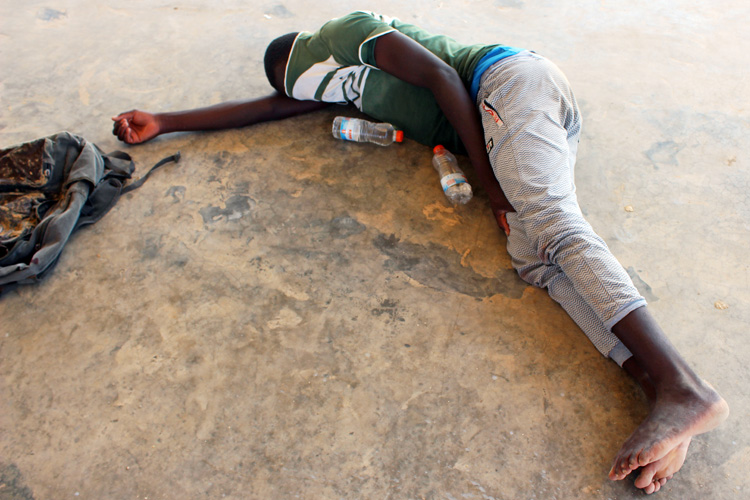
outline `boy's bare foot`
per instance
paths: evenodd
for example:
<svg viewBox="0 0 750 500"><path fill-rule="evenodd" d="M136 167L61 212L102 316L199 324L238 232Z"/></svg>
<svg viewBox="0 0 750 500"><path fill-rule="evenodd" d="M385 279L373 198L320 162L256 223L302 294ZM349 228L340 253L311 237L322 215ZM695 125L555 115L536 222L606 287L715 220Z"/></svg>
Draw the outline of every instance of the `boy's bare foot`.
<svg viewBox="0 0 750 500"><path fill-rule="evenodd" d="M653 462L642 468L638 477L635 481L635 486L643 490L647 494L651 494L657 492L681 467L684 463L691 438L688 438L660 459Z"/></svg>
<svg viewBox="0 0 750 500"><path fill-rule="evenodd" d="M707 384L701 381L697 383L686 383L680 388L671 388L657 395L656 401L649 415L625 442L616 456L609 477L613 480L621 480L634 470L654 464L675 450L675 457L684 450L677 449L684 444L685 452L690 439L694 436L712 430L725 420L729 412L728 406L721 396ZM654 466L657 471L670 464L662 463Z"/></svg>

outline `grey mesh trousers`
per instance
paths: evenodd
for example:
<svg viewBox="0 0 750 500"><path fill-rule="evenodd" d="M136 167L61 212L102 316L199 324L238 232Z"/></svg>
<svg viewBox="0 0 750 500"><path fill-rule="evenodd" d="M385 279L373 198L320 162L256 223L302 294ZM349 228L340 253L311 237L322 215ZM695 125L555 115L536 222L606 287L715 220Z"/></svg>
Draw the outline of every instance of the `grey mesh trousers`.
<svg viewBox="0 0 750 500"><path fill-rule="evenodd" d="M581 127L581 118L574 96L564 75L552 62L532 52L525 51L497 62L482 77L476 102L482 119L488 154L495 174L506 196L516 211L507 217L510 228L507 246L513 265L523 280L537 287L547 288L550 296L562 306L602 354L610 357L621 365L631 354L611 331L612 327L630 312L647 304L626 272L583 216L577 201L574 179L574 168Z"/></svg>

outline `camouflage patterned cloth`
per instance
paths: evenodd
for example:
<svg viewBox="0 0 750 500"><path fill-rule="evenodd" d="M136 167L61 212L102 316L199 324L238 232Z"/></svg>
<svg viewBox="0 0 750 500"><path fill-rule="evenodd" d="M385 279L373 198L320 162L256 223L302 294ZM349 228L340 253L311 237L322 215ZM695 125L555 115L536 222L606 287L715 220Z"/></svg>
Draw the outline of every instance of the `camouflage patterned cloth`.
<svg viewBox="0 0 750 500"><path fill-rule="evenodd" d="M179 160L179 153L160 161L140 179L124 187L124 183L133 176L134 164L128 154L118 151L106 155L95 145L78 136L64 132L5 149L0 150L0 291L6 285L38 281L54 266L71 234L79 227L96 222L114 205L122 194L140 186L154 169L167 162Z"/></svg>

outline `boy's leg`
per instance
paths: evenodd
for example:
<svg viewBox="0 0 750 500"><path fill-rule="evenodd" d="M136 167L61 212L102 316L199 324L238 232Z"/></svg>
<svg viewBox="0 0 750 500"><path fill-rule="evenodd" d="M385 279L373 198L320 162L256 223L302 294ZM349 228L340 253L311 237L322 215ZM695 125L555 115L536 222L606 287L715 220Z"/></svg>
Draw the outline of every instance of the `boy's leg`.
<svg viewBox="0 0 750 500"><path fill-rule="evenodd" d="M570 280L558 265L546 265L540 260L525 233L523 227L514 213L508 213L507 218L511 230L508 239L507 249L512 259L513 266L523 280L532 285L541 288L546 288L551 298L560 304L586 335L601 354L611 358L621 366L632 355L618 338L607 329L597 315L583 298L578 293Z"/></svg>
<svg viewBox="0 0 750 500"><path fill-rule="evenodd" d="M595 313L576 291L571 282L558 266L544 265L535 254L514 214L509 214L508 219L511 229L508 241L508 250L512 258L514 267L525 281L540 288L547 288L551 297L562 306L602 354L611 358L624 368L641 386L653 411L657 404L656 389L649 376L618 338L606 329ZM680 442L663 457L648 464L635 480L635 485L650 494L659 490L681 467L684 462L691 437Z"/></svg>
<svg viewBox="0 0 750 500"><path fill-rule="evenodd" d="M667 338L647 309L643 307L630 313L613 327L613 331L631 351L635 360L645 371L653 385L656 397L648 416L622 446L615 459L610 475L613 480L621 479L637 468L654 464L670 454L682 451L682 461L691 437L711 430L726 419L729 411L726 403L719 394L693 371Z"/></svg>
<svg viewBox="0 0 750 500"><path fill-rule="evenodd" d="M515 216L543 264L560 267L575 289L601 320L630 350L653 384L656 397L650 414L623 446L615 461L611 477L619 480L639 466L655 466L667 457L686 447L690 437L715 427L728 414L726 403L693 373L651 318L642 299L624 270L584 219L577 204L572 169L575 152L571 145L578 132L580 121L574 99L565 78L554 65L538 56L527 53L501 61L483 80L479 101L493 167L506 195L517 212Z"/></svg>
<svg viewBox="0 0 750 500"><path fill-rule="evenodd" d="M646 304L630 278L602 240L583 217L577 202L573 174L581 122L575 99L565 78L556 67L541 57L531 53L522 53L498 63L483 80L479 96L479 105L493 169L506 195L517 212L508 214L509 223L513 222L508 243L508 249L521 276L532 284L543 287L553 285L550 292L562 298L569 291L562 284L555 288L559 273L563 274L576 293L572 303L581 297L603 326L604 345L591 338L601 351L607 352L619 341L610 331L612 325L633 310ZM583 327L584 331L595 336L592 329Z"/></svg>

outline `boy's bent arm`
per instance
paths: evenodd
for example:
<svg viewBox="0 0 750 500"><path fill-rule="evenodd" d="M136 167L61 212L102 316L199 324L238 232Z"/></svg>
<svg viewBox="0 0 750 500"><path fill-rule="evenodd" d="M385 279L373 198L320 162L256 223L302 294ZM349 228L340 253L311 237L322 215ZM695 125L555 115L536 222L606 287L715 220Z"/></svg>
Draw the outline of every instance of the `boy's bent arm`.
<svg viewBox="0 0 750 500"><path fill-rule="evenodd" d="M431 90L439 106L461 138L478 177L489 197L490 203L499 223L507 233L508 229L504 217L504 212L515 211L506 198L493 173L485 147L483 131L479 114L457 72L450 66L412 39L398 32L392 32L378 38L375 47L375 57L378 68L406 82Z"/></svg>
<svg viewBox="0 0 750 500"><path fill-rule="evenodd" d="M264 97L250 100L229 102L192 110L154 114L137 110L126 112L112 118L114 122L113 134L128 144L136 144L144 142L164 133L183 131L195 131L216 130L242 127L258 123L286 118L321 109L329 104L315 101L302 101L293 99L279 93Z"/></svg>

